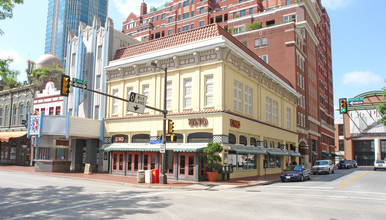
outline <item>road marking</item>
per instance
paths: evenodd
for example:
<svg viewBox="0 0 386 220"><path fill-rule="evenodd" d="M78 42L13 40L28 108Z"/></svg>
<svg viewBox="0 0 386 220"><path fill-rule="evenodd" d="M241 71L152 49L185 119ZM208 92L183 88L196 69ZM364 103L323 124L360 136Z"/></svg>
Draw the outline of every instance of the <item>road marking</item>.
<svg viewBox="0 0 386 220"><path fill-rule="evenodd" d="M358 179L369 172L370 171L365 171L365 172L354 178L350 180L339 186L337 187L343 189L345 187Z"/></svg>

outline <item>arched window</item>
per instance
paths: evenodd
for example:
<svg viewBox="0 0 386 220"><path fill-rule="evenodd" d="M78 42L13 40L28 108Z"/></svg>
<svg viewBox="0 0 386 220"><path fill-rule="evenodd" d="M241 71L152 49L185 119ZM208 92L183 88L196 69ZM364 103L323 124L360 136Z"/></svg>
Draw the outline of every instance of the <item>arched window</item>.
<svg viewBox="0 0 386 220"><path fill-rule="evenodd" d="M239 143L245 145L247 145L247 138L245 136L241 135L239 139Z"/></svg>
<svg viewBox="0 0 386 220"><path fill-rule="evenodd" d="M196 132L198 133L193 133L188 135L187 140L188 143L205 143L212 142L213 140L213 135L212 133L202 132Z"/></svg>
<svg viewBox="0 0 386 220"><path fill-rule="evenodd" d="M17 121L17 108L16 104L14 104L13 109L13 118L12 116L13 120L13 123L11 124L16 125Z"/></svg>
<svg viewBox="0 0 386 220"><path fill-rule="evenodd" d="M132 143L149 143L150 141L150 135L148 134L135 134L137 135L133 135L132 138Z"/></svg>
<svg viewBox="0 0 386 220"><path fill-rule="evenodd" d="M0 110L0 126L3 126L3 108L1 105Z"/></svg>
<svg viewBox="0 0 386 220"><path fill-rule="evenodd" d="M229 134L229 139L228 140L229 144L236 144L236 136L234 134L230 133Z"/></svg>
<svg viewBox="0 0 386 220"><path fill-rule="evenodd" d="M19 124L21 125L23 120L24 120L25 111L24 109L24 105L25 104L21 103L19 105Z"/></svg>
<svg viewBox="0 0 386 220"><path fill-rule="evenodd" d="M256 146L256 138L252 137L250 139L250 145Z"/></svg>

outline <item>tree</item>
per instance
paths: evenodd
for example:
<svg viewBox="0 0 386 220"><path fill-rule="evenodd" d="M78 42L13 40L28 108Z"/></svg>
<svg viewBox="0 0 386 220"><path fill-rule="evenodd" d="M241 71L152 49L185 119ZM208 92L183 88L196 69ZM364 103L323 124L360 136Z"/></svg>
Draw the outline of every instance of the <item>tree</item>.
<svg viewBox="0 0 386 220"><path fill-rule="evenodd" d="M378 111L380 112L383 117L381 118L379 122L385 125L386 127L386 103L382 103L378 106L377 107ZM384 101L386 101L386 87L384 87L383 96Z"/></svg>
<svg viewBox="0 0 386 220"><path fill-rule="evenodd" d="M32 74L28 75L28 79L30 84L34 84L36 88L36 89L40 90L44 87L48 80L52 80L57 88L61 87L60 86L61 75L65 73L64 69L61 68L57 65L53 64L51 69L47 67L37 68L32 71Z"/></svg>
<svg viewBox="0 0 386 220"><path fill-rule="evenodd" d="M13 9L16 3L17 4L23 4L24 2L24 0L0 0L0 20L4 20L7 18L12 18L13 16ZM3 33L3 32L0 28L0 35L4 34Z"/></svg>
<svg viewBox="0 0 386 220"><path fill-rule="evenodd" d="M217 172L222 169L222 165L220 162L222 161L221 157L217 154L222 152L223 148L220 143L208 143L207 147L203 149L203 152L207 155L204 155L203 159L210 172Z"/></svg>
<svg viewBox="0 0 386 220"><path fill-rule="evenodd" d="M17 83L17 76L19 75L19 71L17 71L9 70L9 64L13 62L13 60L12 58L8 58L6 59L0 59L0 73L1 81L5 84L5 88L3 89L11 89L19 86L20 85L18 81Z"/></svg>
<svg viewBox="0 0 386 220"><path fill-rule="evenodd" d="M260 22L256 22L258 21L254 22L248 25L246 25L246 27L248 31L255 30L262 28L262 23Z"/></svg>

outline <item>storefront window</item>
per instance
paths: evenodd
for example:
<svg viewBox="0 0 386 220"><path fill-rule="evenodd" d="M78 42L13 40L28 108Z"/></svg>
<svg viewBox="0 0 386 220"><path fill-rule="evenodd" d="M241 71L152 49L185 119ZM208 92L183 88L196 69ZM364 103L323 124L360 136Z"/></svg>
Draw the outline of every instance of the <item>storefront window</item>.
<svg viewBox="0 0 386 220"><path fill-rule="evenodd" d="M277 156L270 155L266 156L265 155L265 160L269 161L268 162L268 168L280 168L281 166L281 156Z"/></svg>
<svg viewBox="0 0 386 220"><path fill-rule="evenodd" d="M252 137L250 139L250 145L256 146L256 139Z"/></svg>
<svg viewBox="0 0 386 220"><path fill-rule="evenodd" d="M148 134L135 134L137 135L133 135L132 138L132 143L149 143L150 141L150 135Z"/></svg>
<svg viewBox="0 0 386 220"><path fill-rule="evenodd" d="M247 145L247 138L245 136L241 135L240 138L240 139L239 143L243 145Z"/></svg>
<svg viewBox="0 0 386 220"><path fill-rule="evenodd" d="M39 147L38 146L37 151L36 159L41 160L50 160L51 158L51 148L45 147Z"/></svg>
<svg viewBox="0 0 386 220"><path fill-rule="evenodd" d="M189 175L194 175L194 167L195 165L194 160L194 156L189 156Z"/></svg>
<svg viewBox="0 0 386 220"><path fill-rule="evenodd" d="M193 133L188 135L187 142L190 143L203 143L212 142L213 140L213 134L211 133L203 132L199 132L197 133Z"/></svg>
<svg viewBox="0 0 386 220"><path fill-rule="evenodd" d="M180 172L178 172L182 175L186 174L185 173L185 157L186 156L182 155L180 157Z"/></svg>
<svg viewBox="0 0 386 220"><path fill-rule="evenodd" d="M68 161L69 149L67 148L56 148L55 159L55 160Z"/></svg>
<svg viewBox="0 0 386 220"><path fill-rule="evenodd" d="M233 166L233 170L244 170L257 169L257 155L249 154L239 154L235 151L229 151L228 154L228 164Z"/></svg>
<svg viewBox="0 0 386 220"><path fill-rule="evenodd" d="M236 144L236 136L234 134L230 133L229 134L229 141L228 139L229 144Z"/></svg>

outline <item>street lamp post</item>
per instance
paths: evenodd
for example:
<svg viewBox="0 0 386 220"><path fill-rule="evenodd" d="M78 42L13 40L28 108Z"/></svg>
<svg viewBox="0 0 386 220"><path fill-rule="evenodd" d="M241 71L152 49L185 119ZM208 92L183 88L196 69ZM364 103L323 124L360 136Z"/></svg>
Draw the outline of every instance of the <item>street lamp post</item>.
<svg viewBox="0 0 386 220"><path fill-rule="evenodd" d="M167 112L166 108L167 96L167 68L158 67L156 63L155 62L151 62L151 65L159 69L164 70L164 98L163 103L164 101L163 118L163 130L162 143L165 148L165 152L163 152L161 153L162 163L161 170L159 178L160 182L158 183L163 184L167 184L167 176L165 175L166 167L166 155L165 157L166 149L166 124Z"/></svg>

